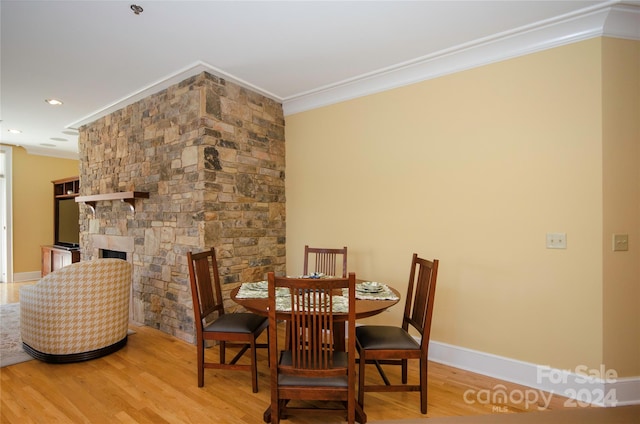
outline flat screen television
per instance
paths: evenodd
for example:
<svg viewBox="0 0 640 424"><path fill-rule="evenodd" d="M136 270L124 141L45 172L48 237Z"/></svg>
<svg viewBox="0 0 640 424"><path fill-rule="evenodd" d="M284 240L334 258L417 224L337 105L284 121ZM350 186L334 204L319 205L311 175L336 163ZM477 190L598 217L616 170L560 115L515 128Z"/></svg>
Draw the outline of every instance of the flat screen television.
<svg viewBox="0 0 640 424"><path fill-rule="evenodd" d="M79 234L80 230L79 225L79 204L75 202L75 197L67 198L56 199L57 202L55 216L55 234L54 245L69 248L75 248L79 247Z"/></svg>

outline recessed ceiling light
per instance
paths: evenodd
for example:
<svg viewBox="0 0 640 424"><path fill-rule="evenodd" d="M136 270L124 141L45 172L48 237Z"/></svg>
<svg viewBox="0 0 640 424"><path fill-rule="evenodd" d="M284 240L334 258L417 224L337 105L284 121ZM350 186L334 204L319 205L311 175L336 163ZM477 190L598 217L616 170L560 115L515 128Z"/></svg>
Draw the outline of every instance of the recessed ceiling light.
<svg viewBox="0 0 640 424"><path fill-rule="evenodd" d="M63 103L62 101L55 99L45 99L45 102L49 104L50 105L62 105Z"/></svg>
<svg viewBox="0 0 640 424"><path fill-rule="evenodd" d="M54 141L65 142L69 140L65 138L55 137L51 137L50 140Z"/></svg>
<svg viewBox="0 0 640 424"><path fill-rule="evenodd" d="M64 131L62 131L62 133L67 135L76 136L78 135L78 131L68 130Z"/></svg>
<svg viewBox="0 0 640 424"><path fill-rule="evenodd" d="M56 147L56 145L55 144L47 143L40 143L41 146L48 147Z"/></svg>
<svg viewBox="0 0 640 424"><path fill-rule="evenodd" d="M22 132L21 130L15 129L8 129L8 132L14 134L21 134Z"/></svg>

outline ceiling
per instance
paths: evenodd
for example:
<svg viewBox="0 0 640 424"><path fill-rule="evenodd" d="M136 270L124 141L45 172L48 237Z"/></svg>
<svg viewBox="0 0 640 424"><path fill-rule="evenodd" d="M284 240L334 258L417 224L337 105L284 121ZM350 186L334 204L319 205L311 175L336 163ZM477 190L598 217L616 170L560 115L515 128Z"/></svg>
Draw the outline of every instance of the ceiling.
<svg viewBox="0 0 640 424"><path fill-rule="evenodd" d="M115 1L75 0L19 1L1 0L0 5L0 83L0 143L23 146L32 154L77 158L77 128L205 69L281 102L287 115L559 45L603 35L640 39L640 1L371 1ZM64 103L54 107L44 102L51 97ZM136 15L130 7L134 2L144 10ZM18 134L9 133L10 128L22 131Z"/></svg>

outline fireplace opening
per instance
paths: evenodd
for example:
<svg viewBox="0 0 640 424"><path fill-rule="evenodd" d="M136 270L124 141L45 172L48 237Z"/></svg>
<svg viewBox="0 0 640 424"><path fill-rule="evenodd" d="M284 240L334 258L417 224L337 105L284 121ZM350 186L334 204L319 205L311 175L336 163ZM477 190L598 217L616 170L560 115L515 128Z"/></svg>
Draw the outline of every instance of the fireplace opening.
<svg viewBox="0 0 640 424"><path fill-rule="evenodd" d="M103 258L111 258L127 260L127 253L125 252L106 249L101 249L100 252L100 257Z"/></svg>

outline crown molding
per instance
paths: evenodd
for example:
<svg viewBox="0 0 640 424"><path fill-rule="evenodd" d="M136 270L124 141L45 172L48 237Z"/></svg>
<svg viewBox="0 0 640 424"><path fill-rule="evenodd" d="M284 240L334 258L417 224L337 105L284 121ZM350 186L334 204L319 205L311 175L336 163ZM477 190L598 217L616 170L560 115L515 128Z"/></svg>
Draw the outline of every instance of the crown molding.
<svg viewBox="0 0 640 424"><path fill-rule="evenodd" d="M230 74L207 63L199 61L162 78L66 126L76 129L202 72L209 72L282 103L285 116L400 87L481 66L556 47L600 36L607 36L640 40L640 2L621 2L614 0L573 13L564 15L513 30L477 40L406 62L292 96L283 98Z"/></svg>
<svg viewBox="0 0 640 424"><path fill-rule="evenodd" d="M41 156L54 157L64 159L79 160L79 153L76 151L58 150L51 148L42 147L25 145L18 146L24 148L29 155L36 155Z"/></svg>
<svg viewBox="0 0 640 424"><path fill-rule="evenodd" d="M640 40L640 0L633 3L622 3L611 8L606 20L603 30L603 35L609 37L636 40Z"/></svg>
<svg viewBox="0 0 640 424"><path fill-rule="evenodd" d="M278 102L282 102L281 98L246 81L236 77L203 61L197 61L144 87L137 91L114 102L66 126L68 128L76 129L84 125L91 123L100 118L123 108L171 86L179 83L191 77L199 74L205 72L224 78L229 81L259 93Z"/></svg>
<svg viewBox="0 0 640 424"><path fill-rule="evenodd" d="M640 40L640 3L611 1L578 12L561 16L451 48L408 62L380 70L284 99L283 104L285 116L408 85L477 67L600 36L607 36Z"/></svg>

